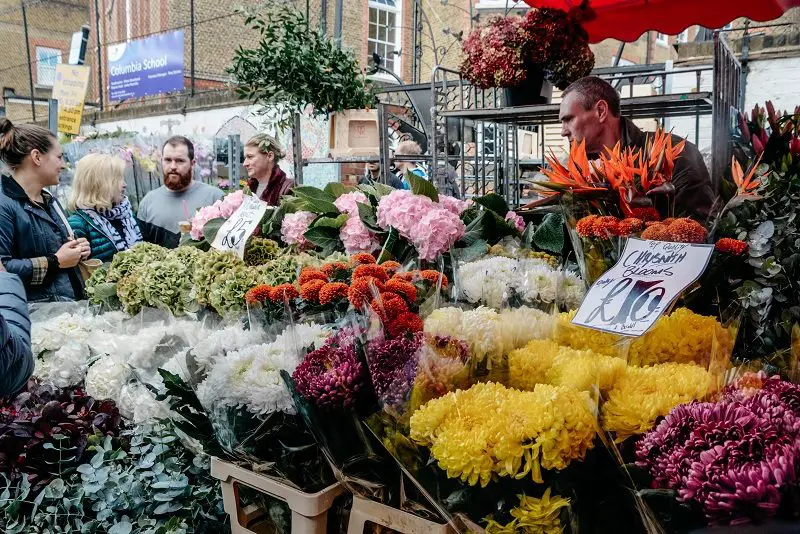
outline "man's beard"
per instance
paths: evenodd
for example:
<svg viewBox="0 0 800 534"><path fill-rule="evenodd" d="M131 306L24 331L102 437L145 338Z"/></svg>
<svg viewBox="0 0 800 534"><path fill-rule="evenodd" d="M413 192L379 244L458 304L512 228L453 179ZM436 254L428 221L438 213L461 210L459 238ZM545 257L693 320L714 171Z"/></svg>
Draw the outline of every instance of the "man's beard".
<svg viewBox="0 0 800 534"><path fill-rule="evenodd" d="M192 171L190 170L187 174L183 175L179 173L167 174L164 177L164 185L169 189L175 191L180 191L186 189L191 184L192 178Z"/></svg>

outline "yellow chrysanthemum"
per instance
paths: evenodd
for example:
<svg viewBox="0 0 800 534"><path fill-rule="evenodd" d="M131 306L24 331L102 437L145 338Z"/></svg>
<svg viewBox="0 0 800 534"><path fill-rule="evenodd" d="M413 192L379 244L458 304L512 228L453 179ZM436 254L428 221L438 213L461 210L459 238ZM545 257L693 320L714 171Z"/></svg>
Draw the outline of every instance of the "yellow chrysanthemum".
<svg viewBox="0 0 800 534"><path fill-rule="evenodd" d="M589 350L578 350L560 345L551 340L533 340L523 348L513 351L509 355L509 377L511 386L528 391L539 383L563 386L580 391L592 391L595 385L603 392L611 389L619 378L624 374L626 365L623 359L598 354Z"/></svg>
<svg viewBox="0 0 800 534"><path fill-rule="evenodd" d="M570 505L569 499L556 495L551 497L551 487L547 489L540 499L519 494L520 502L519 506L511 510L511 514L514 519L506 525L501 525L490 518L487 522L486 534L559 534L563 532L562 524L560 519L561 509Z"/></svg>
<svg viewBox="0 0 800 534"><path fill-rule="evenodd" d="M708 395L713 384L713 375L703 368L692 364L665 363L649 367L628 367L625 375L618 380L615 388L610 391L601 411L603 430L616 432L616 441L620 442L633 435L643 434L653 427L658 417L664 416L676 406L703 398Z"/></svg>
<svg viewBox="0 0 800 534"><path fill-rule="evenodd" d="M542 482L541 469L564 469L572 460L583 458L587 450L592 447L596 431L596 421L589 409L588 395L567 388L538 384L532 391L524 392L509 388L497 383L478 383L467 390L460 390L429 402L413 414L410 422L412 439L430 448L432 455L451 478L458 478L471 485L480 484L485 487L495 476L514 476L518 478L530 475L536 482Z"/></svg>
<svg viewBox="0 0 800 534"><path fill-rule="evenodd" d="M571 313L560 313L556 329L556 340L559 344L579 350L591 350L598 354L610 356L623 356L626 338L616 335L572 324L571 322L576 313L574 309Z"/></svg>
<svg viewBox="0 0 800 534"><path fill-rule="evenodd" d="M708 367L715 352L721 359L728 359L733 348L733 340L731 335L715 318L696 314L685 308L679 308L670 315L661 317L649 332L632 343L628 359L631 365L644 366L670 362L681 363L696 363L704 367Z"/></svg>

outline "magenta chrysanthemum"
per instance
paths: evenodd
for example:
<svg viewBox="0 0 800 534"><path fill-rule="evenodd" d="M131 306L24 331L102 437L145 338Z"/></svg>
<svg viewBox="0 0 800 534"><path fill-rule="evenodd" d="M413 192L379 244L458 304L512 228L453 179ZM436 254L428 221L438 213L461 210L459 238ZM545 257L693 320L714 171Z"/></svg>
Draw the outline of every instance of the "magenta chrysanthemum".
<svg viewBox="0 0 800 534"><path fill-rule="evenodd" d="M682 501L693 501L699 504L711 522L736 524L765 518L776 514L783 498L783 488L800 481L800 386L762 375L749 375L726 389L717 403L696 403L675 407L656 428L644 436L636 447L637 464L652 473L654 486L676 489Z"/></svg>
<svg viewBox="0 0 800 534"><path fill-rule="evenodd" d="M295 370L293 376L298 392L322 409L334 410L348 408L355 405L366 386L367 379L365 370L363 365L358 359L353 345L343 346L335 346L331 344L327 344L321 348L307 354Z"/></svg>

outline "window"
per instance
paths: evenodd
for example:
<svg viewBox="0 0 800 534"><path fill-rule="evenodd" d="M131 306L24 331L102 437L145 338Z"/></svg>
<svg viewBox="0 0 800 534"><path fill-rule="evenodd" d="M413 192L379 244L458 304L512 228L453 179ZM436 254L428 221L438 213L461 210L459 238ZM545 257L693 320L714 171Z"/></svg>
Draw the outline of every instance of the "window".
<svg viewBox="0 0 800 534"><path fill-rule="evenodd" d="M400 6L400 0L369 0L369 9L368 60L371 61L373 53L377 53L382 59L382 66L386 69L400 75L400 55L399 57L401 39L400 30L401 15Z"/></svg>
<svg viewBox="0 0 800 534"><path fill-rule="evenodd" d="M56 65L62 63L61 50L57 49L42 47L36 47L37 77L36 84L40 86L53 87L55 79Z"/></svg>
<svg viewBox="0 0 800 534"><path fill-rule="evenodd" d="M667 46L668 46L669 42L669 36L660 32L656 34L656 43L660 45Z"/></svg>
<svg viewBox="0 0 800 534"><path fill-rule="evenodd" d="M688 28L676 36L676 41L679 43L687 43L689 39L689 30Z"/></svg>

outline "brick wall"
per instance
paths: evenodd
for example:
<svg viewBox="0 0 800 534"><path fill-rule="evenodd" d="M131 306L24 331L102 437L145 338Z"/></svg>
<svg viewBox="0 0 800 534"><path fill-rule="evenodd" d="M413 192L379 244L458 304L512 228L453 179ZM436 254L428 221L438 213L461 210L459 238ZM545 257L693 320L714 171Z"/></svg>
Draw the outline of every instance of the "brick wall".
<svg viewBox="0 0 800 534"><path fill-rule="evenodd" d="M89 23L88 0L59 0L58 2L46 0L26 6L34 89L34 97L38 99L50 98L52 91L50 86L36 84L39 67L36 61L36 46L59 50L61 54L61 61L66 63L69 56L69 49L72 33L80 30L81 25ZM15 96L30 97L29 68L25 44L22 12L19 1L11 0L0 0L0 87L13 89ZM20 106L14 102L5 102L6 114L13 120L24 121L31 120L30 104ZM92 90L87 93L87 99L91 101L95 94ZM37 106L37 119L42 118Z"/></svg>

